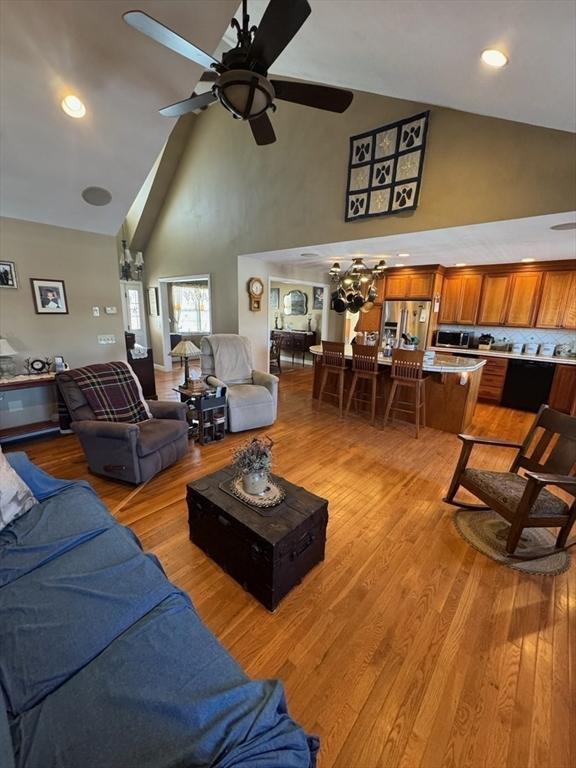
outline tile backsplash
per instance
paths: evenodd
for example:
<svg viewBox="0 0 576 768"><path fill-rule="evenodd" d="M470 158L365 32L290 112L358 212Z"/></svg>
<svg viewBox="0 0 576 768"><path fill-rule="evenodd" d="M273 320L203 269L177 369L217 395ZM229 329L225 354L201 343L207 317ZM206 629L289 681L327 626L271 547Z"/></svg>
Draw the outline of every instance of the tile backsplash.
<svg viewBox="0 0 576 768"><path fill-rule="evenodd" d="M576 350L576 331L572 331L560 329L550 329L470 326L446 325L442 324L439 329L450 331L461 331L472 332L476 338L481 334L486 333L490 334L499 342L505 339L507 343L521 343L552 344L556 345L561 344L569 344L575 352Z"/></svg>

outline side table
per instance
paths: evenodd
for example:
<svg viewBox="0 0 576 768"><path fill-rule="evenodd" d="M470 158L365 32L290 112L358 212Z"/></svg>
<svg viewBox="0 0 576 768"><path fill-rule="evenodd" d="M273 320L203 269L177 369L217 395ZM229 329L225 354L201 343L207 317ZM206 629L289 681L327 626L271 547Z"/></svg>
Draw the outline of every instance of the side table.
<svg viewBox="0 0 576 768"><path fill-rule="evenodd" d="M174 390L179 393L181 402L188 404L189 438L197 439L200 444L204 444L225 438L226 429L227 412L226 395L226 388L220 387L210 387L200 382L189 388L181 386Z"/></svg>

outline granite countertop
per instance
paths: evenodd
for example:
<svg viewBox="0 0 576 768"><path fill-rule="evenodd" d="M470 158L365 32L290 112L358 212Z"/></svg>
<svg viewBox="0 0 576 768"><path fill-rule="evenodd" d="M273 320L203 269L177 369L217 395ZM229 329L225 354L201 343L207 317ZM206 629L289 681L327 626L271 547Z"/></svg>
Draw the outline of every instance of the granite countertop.
<svg viewBox="0 0 576 768"><path fill-rule="evenodd" d="M545 362L559 364L576 365L576 357L532 355L519 353L506 352L489 350L452 348L448 347L435 347L433 346L428 349L440 353L451 353L459 355L465 355L495 357L541 362Z"/></svg>
<svg viewBox="0 0 576 768"><path fill-rule="evenodd" d="M474 371L479 369L486 364L486 360L472 359L468 357L462 357L443 354L437 352L433 362L428 362L424 359L423 369L428 372L433 373L461 373ZM310 347L310 352L315 355L322 355L322 345L315 345ZM391 358L379 354L379 364L386 365L391 365ZM345 357L352 360L352 345L346 345L345 350Z"/></svg>

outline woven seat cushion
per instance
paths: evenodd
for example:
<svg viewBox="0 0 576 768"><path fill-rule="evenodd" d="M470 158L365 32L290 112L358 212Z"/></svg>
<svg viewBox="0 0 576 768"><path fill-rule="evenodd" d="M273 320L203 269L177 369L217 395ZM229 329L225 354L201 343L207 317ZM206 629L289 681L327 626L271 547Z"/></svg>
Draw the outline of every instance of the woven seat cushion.
<svg viewBox="0 0 576 768"><path fill-rule="evenodd" d="M512 511L516 510L524 492L527 480L517 474L508 472L498 472L468 468L462 474L462 485L473 492L475 488L501 505ZM540 493L530 512L531 517L548 517L567 516L569 512L569 507L561 498L543 488Z"/></svg>

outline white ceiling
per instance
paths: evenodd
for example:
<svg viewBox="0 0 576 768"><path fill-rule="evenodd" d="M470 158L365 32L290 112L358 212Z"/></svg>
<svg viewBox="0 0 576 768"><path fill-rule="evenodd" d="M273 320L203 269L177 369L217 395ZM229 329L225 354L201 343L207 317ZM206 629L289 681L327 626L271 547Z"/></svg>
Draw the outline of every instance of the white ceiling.
<svg viewBox="0 0 576 768"><path fill-rule="evenodd" d="M576 223L576 211L528 218L495 222L344 242L315 245L294 249L271 251L249 255L271 263L287 263L315 269L328 267L334 261L340 261L343 268L348 267L353 256L361 256L368 264L384 258L389 267L402 263L407 266L439 264L449 267L462 262L468 265L508 263L515 263L527 258L543 261L576 258L576 229L559 231L550 230L551 226L572 222Z"/></svg>
<svg viewBox="0 0 576 768"><path fill-rule="evenodd" d="M0 0L0 215L115 235L175 123L159 115L157 109L190 95L203 69L157 44L123 23L122 13L137 6L183 34L211 53L216 48L236 9L238 0L195 0L191 3L175 0ZM68 118L59 107L62 97L72 90L86 103L87 115L82 121ZM100 186L110 190L113 202L103 207L90 206L81 199L81 191L88 186Z"/></svg>
<svg viewBox="0 0 576 768"><path fill-rule="evenodd" d="M563 130L576 131L576 3L571 0L309 0L313 11L300 31L276 62L272 72L296 78L340 86ZM481 50L491 47L500 48L510 57L509 65L500 70L491 69L480 61ZM248 0L251 23L258 23L268 0ZM236 39L226 34L229 43Z"/></svg>

